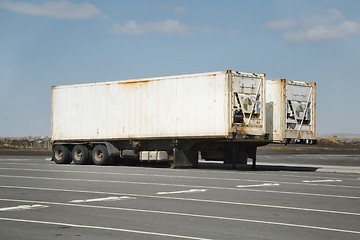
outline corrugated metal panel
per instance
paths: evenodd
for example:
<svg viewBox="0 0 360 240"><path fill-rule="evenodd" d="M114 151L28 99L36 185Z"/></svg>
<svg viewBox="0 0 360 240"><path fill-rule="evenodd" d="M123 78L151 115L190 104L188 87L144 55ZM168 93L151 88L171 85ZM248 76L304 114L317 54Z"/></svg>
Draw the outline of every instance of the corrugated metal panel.
<svg viewBox="0 0 360 240"><path fill-rule="evenodd" d="M228 83L225 71L215 73L188 75L133 81L122 81L102 83L53 87L52 117L53 129L52 136L54 140L87 139L121 139L175 137L211 137L224 136L228 134L228 107Z"/></svg>
<svg viewBox="0 0 360 240"><path fill-rule="evenodd" d="M265 102L264 98L265 88L265 76L261 75L235 72L228 70L228 71L172 76L156 78L73 85L53 87L52 100L52 140L134 139L155 138L198 138L202 137L221 138L228 138L230 132L253 135L265 135ZM246 118L243 124L233 124L234 112L234 96L235 92L243 96L238 107L244 110L244 97L250 97L255 109L244 114Z"/></svg>
<svg viewBox="0 0 360 240"><path fill-rule="evenodd" d="M314 83L293 81L282 79L280 80L267 81L266 86L266 101L267 123L267 130L270 134L270 139L276 142L282 142L286 139L309 139L313 140L316 139L316 84Z"/></svg>

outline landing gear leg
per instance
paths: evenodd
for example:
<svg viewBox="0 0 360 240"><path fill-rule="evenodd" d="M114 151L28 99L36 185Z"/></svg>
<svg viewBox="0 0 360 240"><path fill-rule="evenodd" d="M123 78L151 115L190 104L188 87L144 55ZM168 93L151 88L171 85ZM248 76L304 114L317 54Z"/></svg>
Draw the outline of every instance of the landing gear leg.
<svg viewBox="0 0 360 240"><path fill-rule="evenodd" d="M256 157L257 147L255 146L251 147L248 147L246 150L248 157L252 159L252 169L256 169Z"/></svg>
<svg viewBox="0 0 360 240"><path fill-rule="evenodd" d="M173 148L173 168L198 168L198 151L192 150L185 150L180 148L178 144L174 144L176 145Z"/></svg>
<svg viewBox="0 0 360 240"><path fill-rule="evenodd" d="M247 165L247 155L245 146L244 146L240 144L232 144L231 146L227 147L224 151L224 164L232 164L232 168L235 169L237 164L243 165Z"/></svg>

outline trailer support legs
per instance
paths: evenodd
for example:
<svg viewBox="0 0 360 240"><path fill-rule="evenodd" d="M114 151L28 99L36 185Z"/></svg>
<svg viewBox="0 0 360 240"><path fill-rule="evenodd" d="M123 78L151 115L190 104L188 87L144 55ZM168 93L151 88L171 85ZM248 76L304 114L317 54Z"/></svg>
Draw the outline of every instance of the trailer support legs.
<svg viewBox="0 0 360 240"><path fill-rule="evenodd" d="M224 164L232 164L232 166L235 170L237 164L246 166L248 158L252 158L252 169L256 169L256 156L257 146L244 144L234 144L230 147L224 150Z"/></svg>
<svg viewBox="0 0 360 240"><path fill-rule="evenodd" d="M247 152L248 157L252 159L252 169L256 169L256 158L257 146L254 146L247 148L246 152Z"/></svg>
<svg viewBox="0 0 360 240"><path fill-rule="evenodd" d="M247 165L247 155L245 147L241 145L237 144L233 146L232 153L232 166L235 170L236 166L236 164L245 165Z"/></svg>
<svg viewBox="0 0 360 240"><path fill-rule="evenodd" d="M173 156L173 167L176 168L197 168L198 166L198 151L190 150L185 151L183 150L174 149Z"/></svg>

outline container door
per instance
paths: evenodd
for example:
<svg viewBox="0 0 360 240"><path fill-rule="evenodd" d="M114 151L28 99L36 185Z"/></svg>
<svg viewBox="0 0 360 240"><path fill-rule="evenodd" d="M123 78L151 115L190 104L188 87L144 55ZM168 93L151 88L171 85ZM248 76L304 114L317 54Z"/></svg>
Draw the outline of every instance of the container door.
<svg viewBox="0 0 360 240"><path fill-rule="evenodd" d="M315 90L314 83L299 82L291 81L287 81L286 92L287 99L286 100L286 130L297 134L296 138L309 138L313 135L315 124L315 98Z"/></svg>
<svg viewBox="0 0 360 240"><path fill-rule="evenodd" d="M233 73L231 82L232 88L232 101L233 105L232 109L233 125L234 130L238 133L240 129L245 130L244 134L257 135L263 134L264 120L264 89L265 79L264 75L260 74L255 74Z"/></svg>

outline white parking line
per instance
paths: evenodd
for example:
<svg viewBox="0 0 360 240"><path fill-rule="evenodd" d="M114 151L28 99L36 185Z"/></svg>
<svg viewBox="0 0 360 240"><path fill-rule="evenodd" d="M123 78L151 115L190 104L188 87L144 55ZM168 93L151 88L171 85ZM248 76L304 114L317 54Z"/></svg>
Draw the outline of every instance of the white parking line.
<svg viewBox="0 0 360 240"><path fill-rule="evenodd" d="M304 180L301 182L306 183L315 183L330 182L342 182L342 180L338 179L323 179L321 180Z"/></svg>
<svg viewBox="0 0 360 240"><path fill-rule="evenodd" d="M298 211L313 212L327 213L336 214L349 215L360 216L360 213L354 212L348 212L331 210L319 209L304 208L287 206L274 205L258 204L254 203L234 202L217 200L203 199L184 198L176 197L152 195L130 194L110 192L105 192L82 190L63 189L47 188L34 187L18 186L8 186L0 185L0 188L17 189L37 190L46 191L64 192L79 193L101 194L110 195L128 195L136 197L150 198L159 199L176 200L183 201L188 201L206 203L223 204L227 205L242 206L260 207L267 208L272 208L292 210ZM2 201L19 201L11 199L0 199ZM28 202L35 202L33 201L27 201ZM37 200L36 203L40 203Z"/></svg>
<svg viewBox="0 0 360 240"><path fill-rule="evenodd" d="M33 205L21 205L13 207L0 208L0 211L13 211L28 210L42 208L47 208L48 206L37 204Z"/></svg>
<svg viewBox="0 0 360 240"><path fill-rule="evenodd" d="M360 231L322 227L309 225L295 224L280 222L275 222L259 220L240 218L227 217L207 215L193 214L184 213L178 212L171 212L151 210L141 209L135 209L112 207L100 206L80 205L74 204L74 206L79 207L85 207L116 210L129 211L148 213L162 214L182 216L189 217L201 218L222 220L256 223L260 224L273 225L289 227L311 229L327 231L347 233L356 234L360 234ZM93 228L106 230L123 231L134 232L134 230L121 229L113 228L107 228L95 226L77 225L73 226L78 227L87 226L84 228ZM152 235L166 236L178 238L193 239L204 239L200 238L175 235L160 233L152 233ZM15 221L34 222L32 220L16 219L4 218L0 218L0 220L9 221ZM71 206L71 204L56 203L46 202L49 204L60 205L64 205ZM60 223L49 223L53 225L72 225L74 224ZM149 234L149 232L135 231L137 233L145 233ZM45 224L49 222L34 221ZM20 201L27 201L25 200L17 200Z"/></svg>
<svg viewBox="0 0 360 240"><path fill-rule="evenodd" d="M264 183L264 184L248 185L237 185L236 187L240 188L255 187L271 186L278 186L281 184L275 183Z"/></svg>
<svg viewBox="0 0 360 240"><path fill-rule="evenodd" d="M184 193L190 193L201 192L205 192L208 190L206 189L190 189L188 190L177 191L167 192L159 192L155 194L160 195L175 194Z"/></svg>
<svg viewBox="0 0 360 240"><path fill-rule="evenodd" d="M108 201L112 201L125 200L136 199L135 197L123 196L119 197L114 197L98 198L94 199L78 200L73 200L69 202L76 203L82 203L93 202Z"/></svg>
<svg viewBox="0 0 360 240"><path fill-rule="evenodd" d="M2 159L0 156L0 160L3 161L38 161L42 160L38 158L31 159L23 158L25 159L17 158L12 158Z"/></svg>
<svg viewBox="0 0 360 240"><path fill-rule="evenodd" d="M165 237L174 238L188 239L197 240L210 240L212 239L187 236L170 234L164 233L152 232L135 230L127 229L115 228L96 226L84 225L55 222L41 221L24 219L4 218L0 218L0 220L5 221L17 222L30 223L38 224L63 226L81 228L91 229L104 230L111 231L124 232L137 234L148 235L152 235Z"/></svg>
<svg viewBox="0 0 360 240"><path fill-rule="evenodd" d="M272 174L259 172L241 172L241 175L260 176L284 177L297 178L320 178L318 179L328 178L330 179L334 177L320 176L296 175L280 174L276 173ZM170 171L174 172L197 173L221 173L222 170L204 170L186 169L188 170L179 169L157 168L156 171L164 172L168 172ZM0 165L21 165L21 167L25 166L44 166L44 164L32 163L28 163L4 162L0 161ZM347 176L352 176L355 178L346 178L346 180L353 181L357 181L359 180L356 173L347 173ZM64 169L66 168L71 169L75 169L73 165L54 165ZM238 176L240 171L226 171L226 175L234 175ZM130 175L136 175L134 174L120 173L98 172L104 174L109 174ZM344 173L339 173L331 172L332 175L340 175L344 178ZM126 166L121 166L121 169L126 169L131 168ZM93 168L97 167L90 165L86 167ZM171 177L179 177L175 175L170 176ZM18 168L17 170L23 170L22 168ZM302 184L300 183L291 183L294 184ZM73 171L76 172L83 172L81 171ZM140 166L139 169L143 169ZM10 160L8 159L2 159L5 160ZM52 170L55 171L60 171L58 170ZM191 176L185 176L188 177L193 177ZM163 175L164 177L168 175ZM252 181L257 181L256 179ZM163 176L159 175L157 176ZM184 176L179 176L182 177ZM197 177L200 178L202 177ZM240 180L242 179L237 179Z"/></svg>
<svg viewBox="0 0 360 240"><path fill-rule="evenodd" d="M232 181L236 181L257 182L264 182L264 180L245 179L241 178L229 178L207 177L196 176L180 175L167 175L155 174L133 173L106 172L92 171L87 171L69 170L61 169L63 170L45 169L37 169L15 168L1 168L0 166L0 170L26 171L45 172L71 173L94 174L114 175L135 176L157 177L172 178L196 179L209 180ZM331 187L350 188L360 189L360 186L342 185L327 185L321 184L321 185L314 183L307 183L278 181L274 181L268 180L267 182L277 183L281 184L306 185L327 187ZM323 176L321 180L325 179ZM64 167L66 166L61 166ZM312 177L315 178L317 177Z"/></svg>
<svg viewBox="0 0 360 240"><path fill-rule="evenodd" d="M360 197L356 196L351 196L337 195L327 194L313 193L299 192L277 191L265 190L245 188L224 187L206 186L195 185L179 184L169 184L165 183L147 182L120 181L112 180L85 179L56 178L44 177L25 176L5 175L0 175L0 177L11 178L35 179L47 180L64 181L76 182L74 181L82 182L91 182L108 183L127 184L146 185L163 186L167 186L182 187L189 188L187 187L194 188L215 189L222 190L245 191L257 192L268 193L278 194L299 195L319 197L326 197L350 199L360 199Z"/></svg>

